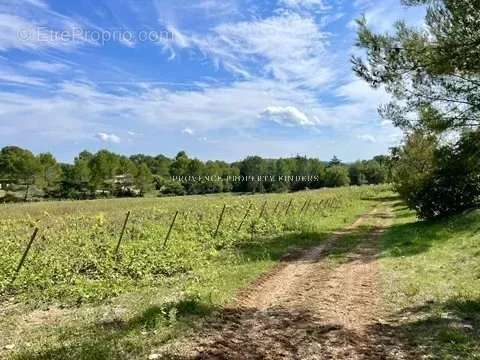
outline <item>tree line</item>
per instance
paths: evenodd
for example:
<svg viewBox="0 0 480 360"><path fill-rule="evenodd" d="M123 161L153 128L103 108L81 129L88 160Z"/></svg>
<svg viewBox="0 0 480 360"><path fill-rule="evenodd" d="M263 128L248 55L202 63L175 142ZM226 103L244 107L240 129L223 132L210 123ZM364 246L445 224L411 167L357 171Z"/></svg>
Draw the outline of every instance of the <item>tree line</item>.
<svg viewBox="0 0 480 360"><path fill-rule="evenodd" d="M6 146L0 152L0 185L4 195L0 201L23 201L38 198L71 199L90 199L102 197L118 197L143 196L148 193L155 193L159 195L178 195L205 194L225 192L282 192L351 185L377 184L387 182L391 173L389 156L378 156L371 160L345 164L335 157L329 163L301 156L277 159L267 159L257 156L251 156L241 161L230 163L222 161L203 161L190 157L182 150L173 159L163 155L153 156L141 154L129 156L118 155L107 150L101 150L95 153L83 151L75 158L73 164L59 163L51 153L34 154L29 150L14 146ZM191 181L192 176L198 180ZM239 178L245 181L234 181ZM289 177L289 181L281 180Z"/></svg>

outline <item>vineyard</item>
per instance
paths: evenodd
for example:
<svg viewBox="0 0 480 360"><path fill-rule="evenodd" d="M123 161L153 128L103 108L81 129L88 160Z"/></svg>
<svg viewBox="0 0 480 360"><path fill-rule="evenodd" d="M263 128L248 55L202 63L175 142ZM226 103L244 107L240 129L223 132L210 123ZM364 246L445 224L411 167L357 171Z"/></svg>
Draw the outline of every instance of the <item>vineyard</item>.
<svg viewBox="0 0 480 360"><path fill-rule="evenodd" d="M255 271L263 271L292 248L302 248L322 240L328 233L349 223L374 204L374 198L389 190L384 187L353 187L331 190L308 191L294 194L232 196L200 196L154 199L126 199L5 205L0 210L1 253L0 258L0 292L3 300L10 299L33 304L52 302L71 305L98 301L143 288L183 285L201 289L203 283L222 281L220 271L224 265L230 268L230 276L240 273L243 265L255 262L260 266ZM222 296L210 291L208 297Z"/></svg>

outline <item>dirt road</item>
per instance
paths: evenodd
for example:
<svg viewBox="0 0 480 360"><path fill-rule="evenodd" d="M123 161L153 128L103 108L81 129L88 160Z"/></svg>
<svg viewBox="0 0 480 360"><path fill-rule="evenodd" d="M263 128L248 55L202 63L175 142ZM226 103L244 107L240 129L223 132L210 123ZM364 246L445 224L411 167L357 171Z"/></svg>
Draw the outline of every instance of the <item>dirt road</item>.
<svg viewBox="0 0 480 360"><path fill-rule="evenodd" d="M392 223L388 209L382 207L362 217L344 231L333 234L325 243L306 252L302 256L287 261L241 294L235 304L222 312L213 320L207 322L194 339L189 343L163 353L163 358L184 359L402 359L417 358L404 346L400 334L396 334L383 318L377 254L379 235ZM345 247L345 243L356 236L355 246ZM365 224L372 226L365 230Z"/></svg>

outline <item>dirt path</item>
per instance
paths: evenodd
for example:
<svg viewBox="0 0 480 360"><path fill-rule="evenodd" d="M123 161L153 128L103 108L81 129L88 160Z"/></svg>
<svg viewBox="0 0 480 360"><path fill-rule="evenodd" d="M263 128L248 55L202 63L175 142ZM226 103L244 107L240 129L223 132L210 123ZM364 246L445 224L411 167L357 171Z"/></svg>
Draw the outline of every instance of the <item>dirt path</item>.
<svg viewBox="0 0 480 360"><path fill-rule="evenodd" d="M382 319L381 294L379 287L378 242L379 235L392 221L388 210L374 210L343 231L335 234L321 246L311 249L299 258L287 262L263 278L241 295L235 305L221 312L215 320L208 321L192 343L166 353L163 358L186 359L394 359L415 358L402 344L398 334L394 334L388 324ZM361 237L357 246L345 251L341 244L347 237L356 235L366 223L374 227ZM336 260L327 255L340 253L343 248L344 254Z"/></svg>

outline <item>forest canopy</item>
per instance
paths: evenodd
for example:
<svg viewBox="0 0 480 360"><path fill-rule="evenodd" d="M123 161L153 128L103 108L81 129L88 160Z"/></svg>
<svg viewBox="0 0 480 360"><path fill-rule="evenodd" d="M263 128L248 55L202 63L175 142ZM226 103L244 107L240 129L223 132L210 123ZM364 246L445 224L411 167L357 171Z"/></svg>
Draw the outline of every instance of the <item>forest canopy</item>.
<svg viewBox="0 0 480 360"><path fill-rule="evenodd" d="M58 163L52 154L44 153L36 155L28 150L8 145L0 151L0 183L4 192L3 201L17 201L35 198L63 198L84 199L102 197L144 196L146 194L171 195L202 194L225 192L282 192L331 187L384 183L389 177L390 158L383 156L378 156L371 160L345 164L335 157L330 162L299 156L291 158L265 159L258 156L251 156L239 162L229 163L222 161L203 161L190 157L182 150L173 159L162 155L154 156L139 154L127 157L104 150L93 153L84 150L75 158L73 164Z"/></svg>

